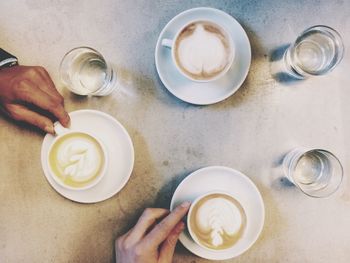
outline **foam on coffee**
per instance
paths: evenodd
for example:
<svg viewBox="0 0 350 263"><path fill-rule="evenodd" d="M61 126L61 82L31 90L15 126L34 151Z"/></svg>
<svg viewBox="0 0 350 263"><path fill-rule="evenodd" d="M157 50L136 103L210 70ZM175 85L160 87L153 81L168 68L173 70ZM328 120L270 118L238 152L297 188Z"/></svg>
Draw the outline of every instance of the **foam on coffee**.
<svg viewBox="0 0 350 263"><path fill-rule="evenodd" d="M214 24L206 21L199 21L189 25L182 30L176 40L175 45L175 58L178 65L186 75L198 80L203 80L210 79L221 73L231 61L232 52L230 44L224 32Z"/></svg>
<svg viewBox="0 0 350 263"><path fill-rule="evenodd" d="M74 187L82 187L95 180L102 170L104 163L104 158L103 151L100 144L94 138L87 134L83 133L70 133L59 138L54 145L49 154L49 163L52 170L56 177L57 177L66 185Z"/></svg>
<svg viewBox="0 0 350 263"><path fill-rule="evenodd" d="M242 235L246 224L246 217L243 209L239 202L230 196L225 194L214 193L205 197L196 203L192 210L190 220L190 226L193 233L201 244L208 248L218 250L232 247L239 239Z"/></svg>

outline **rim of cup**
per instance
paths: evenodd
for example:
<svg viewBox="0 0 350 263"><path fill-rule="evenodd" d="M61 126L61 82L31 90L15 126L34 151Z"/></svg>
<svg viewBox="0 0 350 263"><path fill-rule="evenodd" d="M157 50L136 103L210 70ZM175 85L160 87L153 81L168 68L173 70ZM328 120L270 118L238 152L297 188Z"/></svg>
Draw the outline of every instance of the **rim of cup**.
<svg viewBox="0 0 350 263"><path fill-rule="evenodd" d="M49 148L48 152L47 165L51 176L57 184L69 190L80 191L89 189L97 185L102 179L105 176L107 169L109 161L108 159L107 150L104 144L95 136L87 132L75 130L68 130L61 134L57 135L55 135L55 137L52 143ZM103 156L104 158L103 167L99 175L90 183L82 187L75 187L69 186L65 184L56 176L51 167L49 162L50 158L49 158L53 147L58 140L63 137L69 134L75 134L73 133L78 133L87 135L91 137L98 142L102 150Z"/></svg>
<svg viewBox="0 0 350 263"><path fill-rule="evenodd" d="M196 244L205 249L210 251L219 252L224 252L229 250L233 248L232 247L234 247L236 243L232 245L232 246L228 248L222 249L213 249L205 246L199 242L198 238L197 237L194 233L191 228L190 220L193 209L198 202L202 199L210 195L215 194L221 194L229 196L231 198L232 198L240 205L244 212L245 214L244 208L240 202L231 194L225 191L219 190L214 190L209 192L208 192L197 197L192 203L189 210L187 217L187 228L190 235Z"/></svg>
<svg viewBox="0 0 350 263"><path fill-rule="evenodd" d="M292 168L288 168L288 177L291 177L295 186L308 196L315 198L325 198L330 196L336 192L340 187L342 183L344 176L344 170L343 166L337 156L335 155L331 152L327 150L318 148L304 148L302 153L293 158L291 161L293 164ZM340 181L339 182L335 188L331 192L326 195L313 195L304 190L299 184L299 183L295 181L293 175L295 168L297 164L304 155L311 152L315 152L313 151L318 151L327 153L328 154L333 158L334 158L339 166L341 173Z"/></svg>
<svg viewBox="0 0 350 263"><path fill-rule="evenodd" d="M235 56L235 47L234 42L231 35L228 32L224 25L222 25L211 19L204 18L200 19L197 19L191 20L188 22L178 30L174 37L172 38L173 46L171 49L172 59L177 69L183 76L192 81L197 82L204 83L213 81L218 79L224 76L229 70L232 66ZM199 23L197 22L205 22L213 24L219 28L225 35L229 42L231 51L230 54L230 58L229 63L228 63L223 71L211 78L202 80L193 78L184 72L178 64L176 59L175 52L175 44L177 39L184 29L191 24L195 23Z"/></svg>

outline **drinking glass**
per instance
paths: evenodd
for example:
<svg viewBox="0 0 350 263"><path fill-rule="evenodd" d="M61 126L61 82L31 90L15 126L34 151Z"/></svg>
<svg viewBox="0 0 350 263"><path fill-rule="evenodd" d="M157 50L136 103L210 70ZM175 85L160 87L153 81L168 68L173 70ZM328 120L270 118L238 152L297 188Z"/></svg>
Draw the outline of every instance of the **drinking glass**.
<svg viewBox="0 0 350 263"><path fill-rule="evenodd" d="M328 197L338 189L343 179L343 168L338 158L330 152L325 150L319 149L296 148L286 155L283 161L283 166L286 177L304 193L312 197Z"/></svg>
<svg viewBox="0 0 350 263"><path fill-rule="evenodd" d="M103 96L108 95L113 92L117 86L117 76L115 71L99 52L89 47L80 47L72 49L63 58L60 65L60 76L61 80L71 92L80 95Z"/></svg>
<svg viewBox="0 0 350 263"><path fill-rule="evenodd" d="M289 74L297 78L302 79L311 76L323 75L329 72L335 68L343 58L344 50L344 46L340 34L335 30L327 26L318 25L309 28L304 31L298 36L296 40L286 51L284 55L284 60L286 68Z"/></svg>

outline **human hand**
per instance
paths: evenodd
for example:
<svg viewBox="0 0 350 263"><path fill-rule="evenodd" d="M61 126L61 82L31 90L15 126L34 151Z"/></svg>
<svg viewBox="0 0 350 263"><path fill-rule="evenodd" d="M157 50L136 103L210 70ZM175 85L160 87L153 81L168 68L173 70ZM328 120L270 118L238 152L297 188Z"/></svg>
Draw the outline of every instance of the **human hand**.
<svg viewBox="0 0 350 263"><path fill-rule="evenodd" d="M64 101L63 97L58 92L48 73L43 67L31 66L15 66L0 70L0 109L8 116L17 121L23 121L31 124L49 133L54 133L53 122L46 114L49 113L59 120L63 126L68 127L70 119L68 114L65 110L63 105ZM45 111L40 113L43 109Z"/></svg>
<svg viewBox="0 0 350 263"><path fill-rule="evenodd" d="M179 236L185 226L181 220L188 212L190 205L189 201L177 206L169 215L169 211L165 209L155 208L147 208L143 213L134 227L125 234L117 239L115 243L116 255L116 263L170 263L172 260L176 244ZM156 224L156 220L163 218L160 223Z"/></svg>

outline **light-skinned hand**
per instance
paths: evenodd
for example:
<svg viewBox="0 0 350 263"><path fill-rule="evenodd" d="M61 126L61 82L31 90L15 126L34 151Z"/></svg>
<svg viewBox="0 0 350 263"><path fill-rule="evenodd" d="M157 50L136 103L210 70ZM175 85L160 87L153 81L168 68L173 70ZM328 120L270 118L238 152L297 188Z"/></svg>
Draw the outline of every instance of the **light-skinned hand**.
<svg viewBox="0 0 350 263"><path fill-rule="evenodd" d="M125 234L117 239L115 243L116 257L116 263L171 263L178 238L185 226L185 225L181 220L187 213L190 206L190 202L186 202L178 206L169 214L169 210L158 208L147 208L143 213L134 227ZM158 224L157 221L161 219L162 219Z"/></svg>
<svg viewBox="0 0 350 263"><path fill-rule="evenodd" d="M26 122L38 127L43 130L49 133L54 133L53 126L53 122L49 116L49 115L60 121L63 126L68 127L70 119L68 114L64 108L64 99L58 92L48 73L43 67L33 66L15 66L0 70L0 109L11 118L17 121Z"/></svg>

